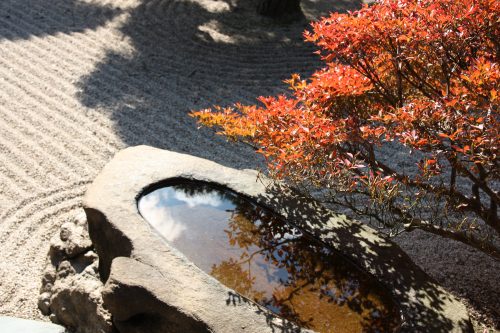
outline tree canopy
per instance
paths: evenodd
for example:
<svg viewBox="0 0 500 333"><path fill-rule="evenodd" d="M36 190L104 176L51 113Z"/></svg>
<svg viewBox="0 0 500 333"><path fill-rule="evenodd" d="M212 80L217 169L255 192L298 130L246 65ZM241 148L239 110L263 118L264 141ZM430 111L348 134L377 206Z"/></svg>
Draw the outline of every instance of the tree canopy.
<svg viewBox="0 0 500 333"><path fill-rule="evenodd" d="M292 182L305 193L311 193L315 188L328 189L322 192L325 202L340 204L390 230L391 234L416 228L466 243L499 259L498 237L500 233L500 221L498 216L500 171L499 146L500 131L499 96L500 2L496 0L381 0L370 6L345 14L336 13L311 24L312 30L304 33L305 39L317 45L325 66L305 80L295 74L287 81L293 93L272 97L259 97L261 104L209 109L192 113L202 124L219 128L219 134L251 143L266 157L272 176ZM387 157L387 145L403 153L408 161L415 161L415 167L401 167L399 161Z"/></svg>

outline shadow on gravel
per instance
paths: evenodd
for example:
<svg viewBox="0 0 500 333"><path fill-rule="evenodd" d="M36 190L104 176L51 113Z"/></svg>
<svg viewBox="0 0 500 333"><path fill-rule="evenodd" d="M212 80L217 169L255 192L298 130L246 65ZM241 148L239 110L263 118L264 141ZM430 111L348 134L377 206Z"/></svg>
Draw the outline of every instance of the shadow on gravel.
<svg viewBox="0 0 500 333"><path fill-rule="evenodd" d="M220 163L236 167L255 167L258 160L249 148L230 145L206 129L197 130L196 122L187 115L190 110L203 108L218 104L227 105L234 102L253 103L258 95L270 95L285 91L285 85L281 82L295 72L307 75L321 66L312 46L303 42L302 32L309 26L306 20L286 25L278 24L255 14L254 3L250 0L224 0L220 1L200 0L160 0L156 1L143 1L130 11L130 18L119 31L132 43L136 53L131 57L112 51L97 65L93 73L82 79L79 84L81 89L80 100L86 106L109 114L122 140L127 146L144 144L212 159ZM329 4L332 10L352 9L360 5L355 1L325 1L317 2L324 7ZM321 10L312 1L304 0L305 13L317 13Z"/></svg>
<svg viewBox="0 0 500 333"><path fill-rule="evenodd" d="M22 39L27 39L33 36L38 36L53 35L57 33L64 33L81 32L87 29L94 29L104 24L120 13L120 9L107 6L100 6L88 3L78 0L52 0L48 1L34 0L2 0L0 3L0 41L3 39L15 40Z"/></svg>

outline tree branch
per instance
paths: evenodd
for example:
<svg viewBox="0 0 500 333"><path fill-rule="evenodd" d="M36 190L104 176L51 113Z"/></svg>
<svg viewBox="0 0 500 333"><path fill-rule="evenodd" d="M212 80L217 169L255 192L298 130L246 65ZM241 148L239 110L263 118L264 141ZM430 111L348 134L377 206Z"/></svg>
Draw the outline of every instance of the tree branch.
<svg viewBox="0 0 500 333"><path fill-rule="evenodd" d="M415 229L418 229L435 234L445 238L452 239L464 243L477 249L488 254L498 260L500 260L500 248L491 243L479 239L473 235L467 233L463 231L454 231L449 229L445 229L425 221L414 219L412 221L405 225L406 230L411 231Z"/></svg>

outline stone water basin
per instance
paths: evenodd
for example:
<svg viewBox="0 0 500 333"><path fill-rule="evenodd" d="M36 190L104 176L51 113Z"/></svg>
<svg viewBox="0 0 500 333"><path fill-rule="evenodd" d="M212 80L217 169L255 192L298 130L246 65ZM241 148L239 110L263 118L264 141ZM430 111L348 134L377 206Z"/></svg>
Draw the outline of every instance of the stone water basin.
<svg viewBox="0 0 500 333"><path fill-rule="evenodd" d="M335 332L397 332L400 322L400 312L387 291L376 281L334 250L287 222L271 211L234 192L209 183L186 181L155 189L140 198L138 204L139 212L162 238L185 255L193 263L231 289L271 311L278 316L291 321L304 328L308 328L320 333Z"/></svg>
<svg viewBox="0 0 500 333"><path fill-rule="evenodd" d="M83 202L93 247L99 258L99 276L104 285L101 293L104 306L113 317L113 324L119 333L208 333L250 333L356 331L390 332L397 329L401 333L432 332L438 333L472 332L465 305L431 279L395 244L368 226L331 211L312 199L300 195L284 184L273 182L254 170L237 170L201 158L144 146L126 148L117 154L89 186Z"/></svg>

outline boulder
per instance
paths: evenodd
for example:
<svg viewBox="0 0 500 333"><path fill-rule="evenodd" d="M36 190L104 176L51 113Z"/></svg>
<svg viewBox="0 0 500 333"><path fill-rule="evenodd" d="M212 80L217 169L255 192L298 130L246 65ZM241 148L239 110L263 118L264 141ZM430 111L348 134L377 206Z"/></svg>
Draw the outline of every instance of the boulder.
<svg viewBox="0 0 500 333"><path fill-rule="evenodd" d="M238 295L198 268L181 253L160 238L138 212L137 201L141 194L166 182L192 180L213 183L240 194L271 210L340 252L359 267L373 276L388 290L400 309L402 318L401 332L471 332L470 321L464 304L431 279L396 245L368 226L332 212L309 198L304 198L282 184L273 183L255 171L231 169L204 159L144 146L124 149L108 164L88 189L83 203L89 226L89 233L99 258L99 275L105 285L103 292L103 305L112 315L114 323L120 332L259 332L308 332L290 322L276 317L269 311Z"/></svg>
<svg viewBox="0 0 500 333"><path fill-rule="evenodd" d="M42 279L41 293L38 300L38 306L43 314L49 316L52 321L70 328L77 333L110 333L115 332L111 319L110 313L103 307L102 292L104 286L99 277L98 270L98 256L93 250L91 241L88 234L86 217L83 211L71 220L63 224L57 234L52 238L46 267Z"/></svg>

